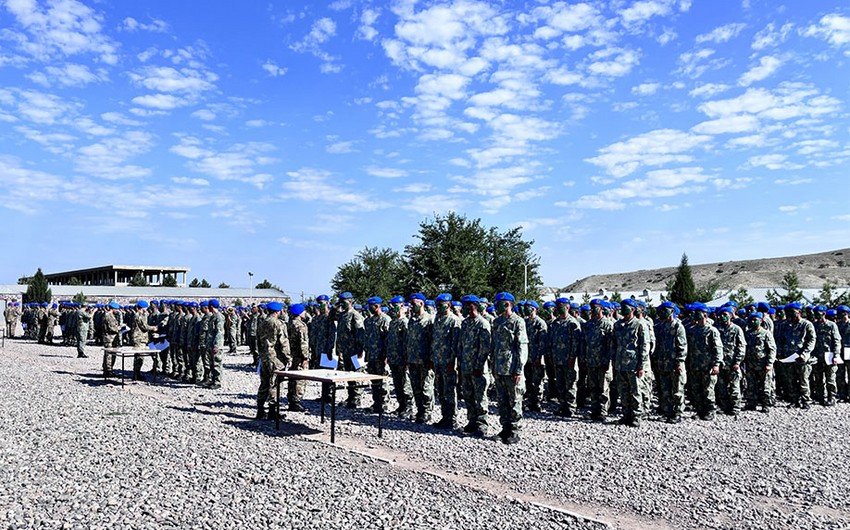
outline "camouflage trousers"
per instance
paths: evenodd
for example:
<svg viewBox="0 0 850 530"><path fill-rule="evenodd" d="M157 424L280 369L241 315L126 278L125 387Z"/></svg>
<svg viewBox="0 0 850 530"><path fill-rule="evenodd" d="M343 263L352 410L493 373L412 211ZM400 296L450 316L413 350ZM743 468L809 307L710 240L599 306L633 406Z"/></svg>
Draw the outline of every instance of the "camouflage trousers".
<svg viewBox="0 0 850 530"><path fill-rule="evenodd" d="M440 400L441 415L441 419L454 418L457 410L457 398L456 389L458 376L454 366L436 365L434 369L434 383L435 397Z"/></svg>
<svg viewBox="0 0 850 530"><path fill-rule="evenodd" d="M710 374L710 371L694 371L688 375L688 380L693 390L692 398L694 399L693 405L698 415L702 416L715 412L715 390L717 382L717 375Z"/></svg>
<svg viewBox="0 0 850 530"><path fill-rule="evenodd" d="M602 367L588 367L586 381L591 415L603 417L607 415L609 405L610 385L613 379L613 373L610 364Z"/></svg>
<svg viewBox="0 0 850 530"><path fill-rule="evenodd" d="M642 392L643 384L634 371L616 371L617 384L622 406L622 414L624 418L628 418L639 419L642 414Z"/></svg>
<svg viewBox="0 0 850 530"><path fill-rule="evenodd" d="M220 384L223 372L223 360L224 348L223 344L217 344L209 349L210 379L211 382Z"/></svg>
<svg viewBox="0 0 850 530"><path fill-rule="evenodd" d="M199 347L191 347L190 367L192 376L200 380L204 379L208 374L206 363L207 363L206 359L207 355L203 348Z"/></svg>
<svg viewBox="0 0 850 530"><path fill-rule="evenodd" d="M561 409L573 411L576 407L577 375L575 364L572 368L568 365L555 364L555 376L558 394L561 404Z"/></svg>
<svg viewBox="0 0 850 530"><path fill-rule="evenodd" d="M840 399L847 400L850 395L848 391L850 388L850 366L848 366L848 361L844 361L846 362L837 366L836 374L838 398Z"/></svg>
<svg viewBox="0 0 850 530"><path fill-rule="evenodd" d="M577 368L576 393L576 402L578 407L584 407L588 400L587 366L584 357L581 356L577 358L576 364Z"/></svg>
<svg viewBox="0 0 850 530"><path fill-rule="evenodd" d="M349 382L347 385L347 394L346 403L356 405L360 402L364 393L360 383L354 382ZM350 355L342 355L343 358L345 371L362 373L366 371L367 367L362 365L359 369L355 369Z"/></svg>
<svg viewBox="0 0 850 530"><path fill-rule="evenodd" d="M303 380L294 380L290 379L288 383L288 388L287 399L289 404L301 403L306 389L307 381ZM291 365L288 369L292 371L297 371L304 370L303 365L306 359L299 357L294 357L292 360Z"/></svg>
<svg viewBox="0 0 850 530"><path fill-rule="evenodd" d="M673 370L659 370L657 374L657 382L659 390L659 410L662 415L669 418L680 415L684 412L685 394L685 388L687 380L687 374L684 362L679 362L679 371Z"/></svg>
<svg viewBox="0 0 850 530"><path fill-rule="evenodd" d="M282 370L284 366L283 362L278 359L273 357L260 360L260 384L258 389L257 400L258 406L263 406L268 402L276 405L280 399L277 390L276 377L273 373L277 370Z"/></svg>
<svg viewBox="0 0 850 530"><path fill-rule="evenodd" d="M791 402L794 394L792 387L793 365L779 362L775 362L774 366L776 393L776 397L787 402Z"/></svg>
<svg viewBox="0 0 850 530"><path fill-rule="evenodd" d="M546 354L543 359L546 376L546 386L544 394L544 399L551 400L556 400L558 395L555 372L555 364L551 354Z"/></svg>
<svg viewBox="0 0 850 530"><path fill-rule="evenodd" d="M810 377L810 385L812 394L815 399L819 401L824 401L835 400L837 393L837 365L826 365L822 360L818 360L818 362L812 366Z"/></svg>
<svg viewBox="0 0 850 530"><path fill-rule="evenodd" d="M741 410L741 371L723 367L720 371L717 379L716 390L716 398L719 408L726 412L736 412Z"/></svg>
<svg viewBox="0 0 850 530"><path fill-rule="evenodd" d="M487 390L489 382L487 373L483 372L481 376L476 376L471 372L466 372L461 374L463 397L467 412L468 423L476 425L480 431L486 432L487 426L487 419L489 404Z"/></svg>
<svg viewBox="0 0 850 530"><path fill-rule="evenodd" d="M80 328L78 331L76 343L77 354L81 357L86 355L85 351L88 334L88 329Z"/></svg>
<svg viewBox="0 0 850 530"><path fill-rule="evenodd" d="M640 378L641 394L641 407L644 413L648 414L654 410L655 400L655 387L656 385L654 373L649 363L645 363L643 376Z"/></svg>
<svg viewBox="0 0 850 530"><path fill-rule="evenodd" d="M772 368L768 371L763 367L755 363L753 367L747 366L745 378L747 382L746 394L746 403L749 408L754 408L758 405L766 407L772 406L775 402L774 389L774 371Z"/></svg>
<svg viewBox="0 0 850 530"><path fill-rule="evenodd" d="M395 365L391 364L390 369L396 398L400 411L405 411L412 408L412 389L406 366L404 365Z"/></svg>
<svg viewBox="0 0 850 530"><path fill-rule="evenodd" d="M408 368L409 374L414 400L417 409L416 413L418 419L430 416L433 411L434 377L434 372L423 364L410 364Z"/></svg>
<svg viewBox="0 0 850 530"><path fill-rule="evenodd" d="M812 369L812 364L796 362L787 366L790 368L790 401L797 405L807 404L811 401L810 384L810 377Z"/></svg>
<svg viewBox="0 0 850 530"><path fill-rule="evenodd" d="M386 397L389 392L389 385L386 379L381 381L372 382L371 387L371 392L373 400L373 405L376 407L386 407ZM370 360L367 363L367 370L368 374L386 376L386 362L382 359Z"/></svg>
<svg viewBox="0 0 850 530"><path fill-rule="evenodd" d="M527 401L529 405L539 405L541 400L542 385L545 372L545 368L542 359L529 360L524 367L525 379L526 384L525 395Z"/></svg>
<svg viewBox="0 0 850 530"><path fill-rule="evenodd" d="M521 377L518 384L514 384L514 376L508 375L494 375L494 381L496 390L497 402L500 423L505 431L513 432L517 432L521 430L522 414L522 402L524 390L524 382Z"/></svg>

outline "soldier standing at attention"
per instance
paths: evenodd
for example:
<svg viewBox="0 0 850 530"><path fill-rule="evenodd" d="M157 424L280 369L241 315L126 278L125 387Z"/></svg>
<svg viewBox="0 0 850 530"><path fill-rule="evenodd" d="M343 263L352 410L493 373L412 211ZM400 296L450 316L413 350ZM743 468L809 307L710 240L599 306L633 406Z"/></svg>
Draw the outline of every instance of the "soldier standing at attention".
<svg viewBox="0 0 850 530"><path fill-rule="evenodd" d="M258 335L259 312L258 307L252 304L245 328L246 339L248 344L250 353L252 357L252 366L256 367L259 360L257 345Z"/></svg>
<svg viewBox="0 0 850 530"><path fill-rule="evenodd" d="M107 305L108 310L104 313L103 328L103 344L104 348L115 348L120 346L119 339L119 332L121 328L117 316L120 306L117 302L112 301ZM109 354L104 351L102 368L105 376L111 376L116 358L114 354Z"/></svg>
<svg viewBox="0 0 850 530"><path fill-rule="evenodd" d="M206 387L214 390L220 388L223 371L224 338L225 328L225 318L220 309L220 302L215 299L211 299L208 304L210 312L210 319L208 341L208 350L210 354L210 381Z"/></svg>
<svg viewBox="0 0 850 530"><path fill-rule="evenodd" d="M382 305L383 301L379 296L370 297L367 303L369 315L364 321L364 345L366 354L368 374L386 376L387 354L387 336L391 321L390 316L382 312ZM373 403L370 409L373 413L386 412L386 397L388 393L388 385L384 379L383 381L372 382L371 388Z"/></svg>
<svg viewBox="0 0 850 530"><path fill-rule="evenodd" d="M762 327L763 314L755 311L748 316L748 328L744 335L747 345L745 357L747 388L746 410L756 410L757 404L761 404L761 412L765 413L769 412L769 407L774 404L774 392L773 365L776 359L776 346L772 333Z"/></svg>
<svg viewBox="0 0 850 530"><path fill-rule="evenodd" d="M149 303L144 300L139 300L136 305L136 309L137 313L132 321L133 324L129 333L131 336L131 345L136 349L145 349L149 339L149 328L147 323L147 319L144 314L145 310L149 307ZM145 378L141 373L141 369L144 361L143 357L136 355L134 358L134 367L133 380L140 380L144 382Z"/></svg>
<svg viewBox="0 0 850 530"><path fill-rule="evenodd" d="M434 377L431 360L431 341L433 336L432 329L433 321L431 315L425 311L425 296L420 293L414 293L410 298L412 315L408 321L408 329L405 350L407 357L407 365L415 403L417 408L415 420L418 423L430 423L433 407L433 393Z"/></svg>
<svg viewBox="0 0 850 530"><path fill-rule="evenodd" d="M396 296L391 299L389 313L391 320L387 334L387 361L389 365L398 406L394 413L405 419L413 419L412 403L413 399L411 384L407 372L407 357L405 349L408 330L408 319L405 313L404 302L404 297Z"/></svg>
<svg viewBox="0 0 850 530"><path fill-rule="evenodd" d="M460 322L451 312L452 295L448 293L442 293L435 298L437 314L432 324L431 359L434 369L435 393L440 401L441 409L441 419L434 426L441 429L455 429L455 418L457 406L456 396L457 376L457 347L460 328Z"/></svg>
<svg viewBox="0 0 850 530"><path fill-rule="evenodd" d="M291 364L289 369L296 371L309 369L309 336L307 324L303 320L306 309L303 304L293 304L289 309L291 316L288 326L289 346L291 357ZM303 412L307 409L301 404L306 387L306 380L290 380L288 384L288 411Z"/></svg>
<svg viewBox="0 0 850 530"><path fill-rule="evenodd" d="M593 299L589 305L590 311L589 319L585 322L582 333L585 346L582 351L585 358L584 364L587 370L587 389L590 402L590 418L594 421L602 421L607 414L609 403L609 389L613 376L611 366L611 359L614 344L613 323L604 317L603 312L602 299Z"/></svg>
<svg viewBox="0 0 850 530"><path fill-rule="evenodd" d="M842 341L838 327L836 323L826 319L827 307L823 305L818 305L814 309L816 341L812 356L814 361L812 365L811 382L813 386L813 393L818 401L825 406L832 406L836 404L837 387L836 380L836 375L839 357L843 355ZM832 359L827 359L827 354L832 354Z"/></svg>
<svg viewBox="0 0 850 530"><path fill-rule="evenodd" d="M498 435L504 444L514 444L520 441L519 435L522 425L522 401L524 390L523 372L528 355L528 341L524 320L512 311L516 299L510 293L502 292L495 296L496 305L495 312L498 316L494 321L492 329L491 355L500 421L503 430Z"/></svg>
<svg viewBox="0 0 850 530"><path fill-rule="evenodd" d="M549 343L547 323L538 315L539 305L535 300L526 301L526 314L526 330L529 342L529 357L525 369L526 387L525 391L528 411L541 412L541 398L543 378L545 371L543 361L548 352Z"/></svg>
<svg viewBox="0 0 850 530"><path fill-rule="evenodd" d="M655 325L656 347L654 354L659 392L659 407L661 414L665 416L668 423L681 423L681 414L684 410L684 400L685 386L687 379L686 363L688 350L687 337L684 325L674 317L675 305L667 300L657 307L659 322Z"/></svg>
<svg viewBox="0 0 850 530"><path fill-rule="evenodd" d="M624 299L620 305L620 312L623 317L614 324L615 351L614 358L614 371L622 407L622 416L618 423L638 428L642 412L642 386L641 379L644 375L644 364L649 352L649 341L644 324L635 316L639 306L636 300L630 299Z"/></svg>
<svg viewBox="0 0 850 530"><path fill-rule="evenodd" d="M699 418L705 420L713 420L715 416L715 390L717 379L723 359L723 345L719 331L711 325L708 316L709 310L705 304L698 302L691 305L693 326L688 330L689 352L688 357L691 361L692 376L689 380L693 390L694 407Z"/></svg>
<svg viewBox="0 0 850 530"><path fill-rule="evenodd" d="M89 329L90 323L92 319L92 309L89 307L83 307L81 305L76 309L78 323L76 331L77 345L77 358L86 358L88 357L85 352L86 343L88 339Z"/></svg>
<svg viewBox="0 0 850 530"><path fill-rule="evenodd" d="M489 382L487 367L491 344L491 330L489 322L481 315L479 301L476 295L467 295L462 298L463 310L465 317L461 325L459 344L459 370L462 381L463 398L466 406L468 422L463 431L477 437L484 437L487 433L487 424L488 402L487 390Z"/></svg>
<svg viewBox="0 0 850 530"><path fill-rule="evenodd" d="M288 338L286 325L278 317L283 305L278 302L269 302L266 306L268 315L260 320L258 328L258 348L260 360L260 385L258 389L256 419L262 419L265 415L264 405L269 402L268 419L275 419L279 417L279 398L277 390L275 371L283 370L288 366L290 359L290 346Z"/></svg>
<svg viewBox="0 0 850 530"><path fill-rule="evenodd" d="M783 359L793 355L797 356L794 363L789 365L789 382L790 401L797 407L808 410L810 399L810 379L811 366L815 361L812 357L816 342L815 329L811 322L801 317L802 303L794 302L785 306L785 317L781 326L777 328L778 335L777 340L778 358Z"/></svg>
<svg viewBox="0 0 850 530"><path fill-rule="evenodd" d="M737 324L732 322L732 306L726 306L718 309L717 315L719 322L718 328L723 345L723 360L719 374L717 386L717 400L721 409L728 415L737 416L741 408L741 376L740 365L744 359L746 348L746 342L743 331Z"/></svg>
<svg viewBox="0 0 850 530"><path fill-rule="evenodd" d="M353 308L353 295L349 292L343 292L338 299L338 307L339 313L336 330L335 348L343 363L346 371L359 372L365 372L365 363L363 347L364 325L364 320L361 314ZM346 401L346 408L357 408L363 392L356 383L350 382L348 386L348 393ZM352 356L357 356L362 366L356 370L352 360Z"/></svg>
<svg viewBox="0 0 850 530"><path fill-rule="evenodd" d="M556 415L564 417L572 417L576 404L577 358L579 350L580 330L580 324L569 313L570 304L568 298L557 298L555 312L556 319L549 328L549 341L555 367L555 380L560 401L560 407Z"/></svg>
<svg viewBox="0 0 850 530"><path fill-rule="evenodd" d="M841 355L843 356L845 351L850 352L850 308L846 305L840 305L836 308L837 316L837 324L842 341ZM837 381L838 399L846 402L850 402L850 364L846 356L841 358L846 360L843 364L839 364L837 370Z"/></svg>

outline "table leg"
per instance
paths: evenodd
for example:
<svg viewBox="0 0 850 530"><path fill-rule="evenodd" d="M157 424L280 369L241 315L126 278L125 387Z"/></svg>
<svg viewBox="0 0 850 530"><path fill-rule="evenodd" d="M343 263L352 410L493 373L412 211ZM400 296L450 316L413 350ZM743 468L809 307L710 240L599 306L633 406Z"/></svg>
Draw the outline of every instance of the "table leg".
<svg viewBox="0 0 850 530"><path fill-rule="evenodd" d="M125 357L122 353L122 363L121 382L122 388L124 387L125 383L124 378L125 380Z"/></svg>
<svg viewBox="0 0 850 530"><path fill-rule="evenodd" d="M383 403L382 403L379 409L378 418L378 437L382 439L382 430L383 408Z"/></svg>
<svg viewBox="0 0 850 530"><path fill-rule="evenodd" d="M277 404L276 402L277 408L277 414L275 420L275 424L276 430L279 430L280 422L280 390L281 382L282 378L278 377L276 383L276 391L277 399L276 397Z"/></svg>
<svg viewBox="0 0 850 530"><path fill-rule="evenodd" d="M328 383L324 382L322 384L322 390L320 399L321 403L321 419L320 423L325 423L325 401L324 397L329 395L328 388Z"/></svg>
<svg viewBox="0 0 850 530"><path fill-rule="evenodd" d="M335 443L335 420L337 404L336 403L336 384L332 382L331 391L331 400L332 398L331 406L331 444Z"/></svg>

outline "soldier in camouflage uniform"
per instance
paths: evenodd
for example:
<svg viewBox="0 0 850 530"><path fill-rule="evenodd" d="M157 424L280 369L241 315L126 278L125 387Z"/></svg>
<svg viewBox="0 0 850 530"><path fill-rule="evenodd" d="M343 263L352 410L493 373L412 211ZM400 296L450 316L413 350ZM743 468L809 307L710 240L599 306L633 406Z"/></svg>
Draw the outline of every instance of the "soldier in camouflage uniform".
<svg viewBox="0 0 850 530"><path fill-rule="evenodd" d="M149 338L149 329L145 315L145 310L149 307L149 303L144 300L139 300L134 309L131 309L131 313L135 316L130 320L132 324L128 333L131 338L131 346L136 349L146 349ZM144 357L138 355L134 357L134 366L133 379L144 381L145 377L141 373L141 369L144 362Z"/></svg>
<svg viewBox="0 0 850 530"><path fill-rule="evenodd" d="M522 401L524 390L523 371L528 355L528 340L523 319L513 311L514 298L510 293L502 292L495 296L497 317L493 323L490 356L493 363L493 372L499 413L502 430L498 435L505 444L516 444L519 440L519 433L522 427Z"/></svg>
<svg viewBox="0 0 850 530"><path fill-rule="evenodd" d="M355 310L353 306L353 295L349 292L343 292L338 299L338 306L339 314L337 320L335 349L344 365L345 371L362 372L366 371L363 346L364 334L364 320L360 312ZM362 390L357 383L350 382L347 387L346 408L356 408L362 396ZM358 356L363 366L355 370L351 357Z"/></svg>
<svg viewBox="0 0 850 530"><path fill-rule="evenodd" d="M368 374L386 376L387 354L387 336L391 321L390 316L382 312L382 306L383 300L376 296L369 299L367 303L370 315L364 321L364 346L366 353ZM384 381L372 382L371 386L373 401L370 410L375 413L386 411L386 397L388 393L388 383Z"/></svg>
<svg viewBox="0 0 850 530"><path fill-rule="evenodd" d="M545 374L544 359L548 353L549 343L548 324L538 315L539 305L536 301L531 300L526 302L525 308L526 312L526 331L529 342L529 359L525 367L526 395L528 411L541 412L541 398L543 379Z"/></svg>
<svg viewBox="0 0 850 530"><path fill-rule="evenodd" d="M199 303L199 314L200 318L196 326L196 332L194 339L196 344L197 352L194 361L196 369L199 386L207 386L210 382L210 357L208 349L210 332L210 325L211 315L208 305L208 301L203 301Z"/></svg>
<svg viewBox="0 0 850 530"><path fill-rule="evenodd" d="M697 303L691 305L693 325L688 331L688 337L689 347L688 358L691 362L691 372L688 377L693 389L693 404L698 417L704 420L713 420L715 415L715 390L717 379L723 359L723 344L719 331L710 324L708 317L709 311L705 304Z"/></svg>
<svg viewBox="0 0 850 530"><path fill-rule="evenodd" d="M544 365L546 381L543 397L546 401L556 401L558 397L556 381L554 360L552 354L551 347L547 346L544 356ZM554 312L556 304L552 301L546 301L542 306L540 315L547 325L547 340L551 341L548 337L551 332L551 327L555 319Z"/></svg>
<svg viewBox="0 0 850 530"><path fill-rule="evenodd" d="M412 403L413 399L411 383L407 371L407 357L405 348L408 330L408 319L405 313L403 296L397 296L391 299L389 313L391 320L387 333L387 360L391 373L398 406L394 413L405 419L413 419Z"/></svg>
<svg viewBox="0 0 850 530"><path fill-rule="evenodd" d="M842 341L842 358L845 362L838 365L837 372L837 381L838 399L846 402L850 402L850 359L847 354L850 353L850 308L846 305L840 305L836 308L837 314L837 324Z"/></svg>
<svg viewBox="0 0 850 530"><path fill-rule="evenodd" d="M76 310L76 317L77 323L76 336L77 358L87 358L85 351L89 333L89 328L92 318L93 309L89 307L84 307L80 305Z"/></svg>
<svg viewBox="0 0 850 530"><path fill-rule="evenodd" d="M184 373L183 381L195 384L199 381L199 374L202 379L203 373L198 373L199 357L198 342L197 340L200 329L201 316L200 313L200 305L196 302L188 302L184 307L188 309L188 314L183 328L184 359L186 363L186 369Z"/></svg>
<svg viewBox="0 0 850 530"><path fill-rule="evenodd" d="M252 357L252 366L257 366L259 359L257 342L258 338L258 328L260 316L259 310L256 306L252 306L247 321L245 328L246 340L249 347L249 351Z"/></svg>
<svg viewBox="0 0 850 530"><path fill-rule="evenodd" d="M812 356L814 361L812 365L811 380L812 393L817 401L826 406L832 406L836 404L837 389L836 376L838 363L843 353L842 341L838 327L836 323L826 319L827 306L819 305L814 308L816 341ZM830 353L833 359L826 359Z"/></svg>
<svg viewBox="0 0 850 530"><path fill-rule="evenodd" d="M303 320L306 308L303 304L293 304L290 308L291 317L288 326L288 336L290 348L291 362L289 369L294 371L305 370L309 368L309 339L308 326ZM301 403L306 387L306 380L290 380L288 386L288 411L302 412L306 410Z"/></svg>
<svg viewBox="0 0 850 530"><path fill-rule="evenodd" d="M269 402L268 419L275 419L279 417L279 398L277 390L275 371L286 369L290 362L290 346L286 324L278 317L283 307L279 302L271 302L266 305L269 314L259 321L258 332L258 348L260 360L260 384L258 390L256 419L262 419L265 415L264 405Z"/></svg>
<svg viewBox="0 0 850 530"><path fill-rule="evenodd" d="M434 379L433 366L431 360L431 347L433 319L425 310L425 296L420 293L414 293L410 298L412 314L408 321L408 329L405 350L407 357L407 363L415 404L417 408L415 422L420 423L430 423L433 409L433 391Z"/></svg>
<svg viewBox="0 0 850 530"><path fill-rule="evenodd" d="M548 328L549 348L552 353L555 369L555 382L557 386L560 403L560 407L556 414L563 417L571 417L576 407L576 389L577 371L576 360L579 352L581 341L581 332L579 323L569 313L570 304L567 298L557 298L555 312L556 319Z"/></svg>
<svg viewBox="0 0 850 530"><path fill-rule="evenodd" d="M741 408L741 373L740 366L744 359L746 348L746 342L743 331L736 323L732 322L732 310L730 305L717 309L718 327L723 345L723 359L719 373L716 388L717 401L720 409L729 415L737 416Z"/></svg>
<svg viewBox="0 0 850 530"><path fill-rule="evenodd" d="M119 346L119 332L121 328L117 316L120 307L115 301L108 303L108 309L104 314L103 327L104 325L103 334L104 348L114 348ZM116 358L114 354L109 354L104 351L102 368L105 376L112 375Z"/></svg>
<svg viewBox="0 0 850 530"><path fill-rule="evenodd" d="M225 317L220 310L220 301L213 299L208 302L208 307L210 311L210 317L207 344L209 355L210 376L207 387L211 389L217 389L221 387L221 381L223 373L223 365L225 322Z"/></svg>
<svg viewBox="0 0 850 530"><path fill-rule="evenodd" d="M590 418L594 421L602 421L607 414L609 403L609 389L613 376L611 361L614 346L613 323L603 315L602 300L593 299L589 305L590 311L589 318L582 327L582 335L584 342L582 353L587 371L587 380L588 397L590 401Z"/></svg>
<svg viewBox="0 0 850 530"><path fill-rule="evenodd" d="M487 424L488 402L487 390L489 383L487 364L490 355L491 339L491 328L489 323L480 313L479 299L474 295L467 295L462 298L463 310L465 317L461 324L459 343L458 361L460 376L463 381L462 386L464 402L467 410L467 425L463 428L464 432L480 437L487 436Z"/></svg>
<svg viewBox="0 0 850 530"><path fill-rule="evenodd" d="M619 394L622 401L622 416L618 423L635 427L639 426L642 413L642 395L643 387L640 379L644 376L645 359L649 356L649 341L644 324L636 316L636 312L639 306L635 300L627 299L620 304L621 319L614 324L614 342L615 346L614 361L614 372L617 382Z"/></svg>
<svg viewBox="0 0 850 530"><path fill-rule="evenodd" d="M440 402L441 410L441 419L433 426L443 429L455 429L455 418L457 407L456 393L457 379L457 352L460 327L460 321L451 312L452 294L442 293L435 298L437 314L432 325L431 360L434 369L435 393Z"/></svg>
<svg viewBox="0 0 850 530"><path fill-rule="evenodd" d="M746 351L744 361L745 365L747 385L745 410L756 410L757 403L761 405L761 412L767 413L774 402L774 391L773 366L776 359L776 345L772 333L761 327L764 316L761 312L753 312L748 317L748 328L745 333Z"/></svg>
<svg viewBox="0 0 850 530"><path fill-rule="evenodd" d="M812 356L816 344L815 329L811 322L801 317L802 305L798 302L785 305L785 317L781 327L777 328L778 335L776 339L779 360L793 355L797 355L795 362L789 364L790 378L789 397L792 404L803 409L808 409L810 400L810 381L811 366L816 361Z"/></svg>
<svg viewBox="0 0 850 530"><path fill-rule="evenodd" d="M655 325L656 349L653 354L660 399L659 404L660 413L666 417L668 423L681 423L681 415L684 410L684 395L687 378L686 363L688 346L686 333L684 325L674 317L674 304L668 301L661 304L656 310L660 321Z"/></svg>

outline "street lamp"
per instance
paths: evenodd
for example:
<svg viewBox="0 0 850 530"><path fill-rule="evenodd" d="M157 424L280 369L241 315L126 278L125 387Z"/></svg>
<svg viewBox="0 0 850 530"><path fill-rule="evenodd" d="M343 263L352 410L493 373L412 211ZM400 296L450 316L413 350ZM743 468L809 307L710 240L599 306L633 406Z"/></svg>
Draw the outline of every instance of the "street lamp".
<svg viewBox="0 0 850 530"><path fill-rule="evenodd" d="M253 296L253 273L248 271L249 280L250 298L252 302Z"/></svg>

